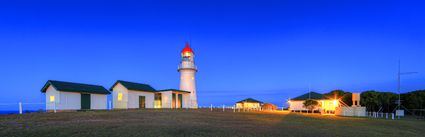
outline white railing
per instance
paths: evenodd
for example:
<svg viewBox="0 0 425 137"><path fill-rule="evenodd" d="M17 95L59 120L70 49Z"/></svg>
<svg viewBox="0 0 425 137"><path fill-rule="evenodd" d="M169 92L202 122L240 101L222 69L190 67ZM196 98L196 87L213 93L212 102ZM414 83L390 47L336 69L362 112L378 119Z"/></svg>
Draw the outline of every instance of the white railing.
<svg viewBox="0 0 425 137"><path fill-rule="evenodd" d="M264 111L267 111L262 108L263 107L251 108L242 108L234 106L229 106L223 105L215 106L211 104L210 106L200 106L197 108L203 109L207 109L212 112L214 111L215 112L246 112ZM279 107L274 111L281 111L285 108L283 107Z"/></svg>
<svg viewBox="0 0 425 137"><path fill-rule="evenodd" d="M396 117L395 113L391 113L375 112L368 112L367 110L366 115L367 117L372 118L377 118L392 119L392 120L396 119ZM400 119L400 117L397 118Z"/></svg>

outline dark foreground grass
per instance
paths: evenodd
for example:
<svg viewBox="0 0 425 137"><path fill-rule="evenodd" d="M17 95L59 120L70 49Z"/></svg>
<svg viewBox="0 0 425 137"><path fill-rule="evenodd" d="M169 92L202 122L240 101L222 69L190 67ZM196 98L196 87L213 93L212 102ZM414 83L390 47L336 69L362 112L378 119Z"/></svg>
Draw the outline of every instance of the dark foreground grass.
<svg viewBox="0 0 425 137"><path fill-rule="evenodd" d="M315 114L306 115L280 112L268 113L264 112L260 113L250 112L243 113L223 112L217 111L213 112L201 110L133 110L111 111L81 112L45 113L37 113L21 115L0 115L0 137L15 136L41 136L46 137L73 136L77 137L88 136L92 137L99 136L197 136L378 136L383 137L398 136L425 136L425 121L412 119L396 120L391 120L360 118L342 117L313 115Z"/></svg>

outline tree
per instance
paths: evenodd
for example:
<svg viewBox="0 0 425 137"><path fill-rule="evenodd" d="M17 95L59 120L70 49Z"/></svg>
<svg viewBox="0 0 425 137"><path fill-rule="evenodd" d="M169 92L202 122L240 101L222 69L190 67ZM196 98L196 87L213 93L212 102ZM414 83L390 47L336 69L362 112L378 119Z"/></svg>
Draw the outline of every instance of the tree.
<svg viewBox="0 0 425 137"><path fill-rule="evenodd" d="M402 104L409 109L424 109L425 107L425 90L418 90L416 91L410 92L402 94L403 101Z"/></svg>
<svg viewBox="0 0 425 137"><path fill-rule="evenodd" d="M305 100L303 103L304 107L311 111L315 109L318 105L319 103L315 100L307 99L309 100Z"/></svg>
<svg viewBox="0 0 425 137"><path fill-rule="evenodd" d="M386 112L392 112L392 110L395 106L396 107L394 102L397 100L397 95L395 93L389 92L378 92L378 96L377 96L379 103L378 103L380 107L382 107L383 110L381 111Z"/></svg>
<svg viewBox="0 0 425 137"><path fill-rule="evenodd" d="M362 93L361 94L361 101L360 101L362 106L366 106L367 110L370 111L376 111L380 108L377 106L381 105L379 103L378 94L379 93L373 90L369 90L371 91L366 91Z"/></svg>

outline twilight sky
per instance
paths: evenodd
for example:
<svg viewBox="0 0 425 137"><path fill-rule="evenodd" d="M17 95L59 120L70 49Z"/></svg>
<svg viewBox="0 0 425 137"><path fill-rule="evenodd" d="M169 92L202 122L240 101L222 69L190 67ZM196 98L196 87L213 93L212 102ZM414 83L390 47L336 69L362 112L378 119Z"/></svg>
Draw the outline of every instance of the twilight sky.
<svg viewBox="0 0 425 137"><path fill-rule="evenodd" d="M1 63L0 72L2 86L0 99L0 103L31 102L44 102L44 95L39 91L48 79L103 85L108 89L117 79L150 84L156 89L179 88L179 74L176 69L180 59L180 50L185 47L185 42L190 40L196 55L195 59L199 69L196 77L199 104L231 105L237 101L250 97L266 102L271 102L281 106L285 100L307 92L310 86L312 90L322 93L335 89L341 89L353 92L375 89L381 91L396 91L397 83L397 61L402 60L402 71L418 71L419 74L402 76L402 92L425 88L425 3L420 1L400 0L384 0L380 1L362 0L321 0L235 1L201 0L195 1L162 1L156 0L142 1L138 0L100 1L20 1L0 1L0 59Z"/></svg>

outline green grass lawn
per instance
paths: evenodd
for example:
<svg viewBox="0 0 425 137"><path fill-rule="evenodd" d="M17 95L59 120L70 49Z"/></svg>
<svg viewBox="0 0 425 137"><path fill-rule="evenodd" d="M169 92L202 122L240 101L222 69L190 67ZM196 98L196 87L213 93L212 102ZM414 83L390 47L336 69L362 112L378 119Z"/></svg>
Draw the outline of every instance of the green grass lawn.
<svg viewBox="0 0 425 137"><path fill-rule="evenodd" d="M378 136L382 137L395 136L425 136L425 121L413 119L391 120L362 118L358 118L331 116L323 116L315 114L276 113L256 112L223 112L218 110L211 112L206 109L200 109L198 110L133 110L82 112L40 113L36 113L21 115L0 115L0 137L15 136L47 136L74 136L78 137L85 136Z"/></svg>

